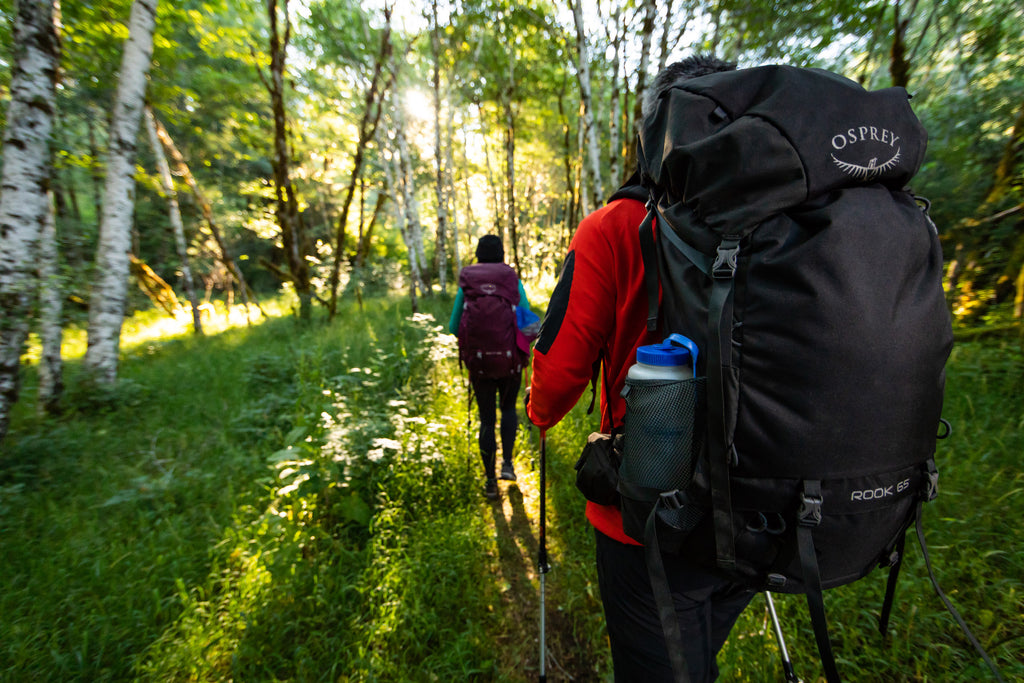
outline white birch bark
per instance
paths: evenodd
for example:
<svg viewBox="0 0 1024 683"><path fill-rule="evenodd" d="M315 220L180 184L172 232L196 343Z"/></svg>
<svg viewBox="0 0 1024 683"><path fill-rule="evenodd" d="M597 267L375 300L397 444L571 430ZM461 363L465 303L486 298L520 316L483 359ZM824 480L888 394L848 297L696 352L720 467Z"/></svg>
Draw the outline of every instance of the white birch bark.
<svg viewBox="0 0 1024 683"><path fill-rule="evenodd" d="M42 231L38 254L39 294L39 322L42 351L39 367L39 380L37 410L40 414L57 414L64 386L61 349L62 343L62 289L59 271L55 210L52 191L48 198L48 208Z"/></svg>
<svg viewBox="0 0 1024 683"><path fill-rule="evenodd" d="M581 7L581 0L575 0L572 4L576 34L577 56L577 77L580 88L582 109L584 136L587 151L589 184L593 191L594 201L599 203L604 194L601 173L598 139L593 109L593 101L590 76L590 61ZM591 207L585 206L583 211L588 212Z"/></svg>
<svg viewBox="0 0 1024 683"><path fill-rule="evenodd" d="M180 260L183 286L191 307L194 331L198 336L203 334L200 312L189 258L177 193L163 146L157 131L156 120L151 108L147 106L145 110L145 120L148 136L153 152L161 182L168 202L169 218L174 236L176 249Z"/></svg>
<svg viewBox="0 0 1024 683"><path fill-rule="evenodd" d="M119 344L125 309L129 268L130 237L135 186L134 168L137 135L143 108L146 84L151 62L157 0L134 0L129 21L129 35L123 52L111 129L94 279L90 298L87 348L84 365L99 383L112 384L117 380Z"/></svg>
<svg viewBox="0 0 1024 683"><path fill-rule="evenodd" d="M49 146L55 114L55 90L59 52L59 40L55 19L58 4L53 0L22 0L16 4L13 25L14 51L6 129L3 140L3 167L0 173L0 441L7 434L11 407L18 400L20 359L29 329L29 320L36 289L36 262L39 242L49 211L48 191L52 164Z"/></svg>
<svg viewBox="0 0 1024 683"><path fill-rule="evenodd" d="M515 69L516 53L514 45L509 45L508 78L504 93L505 125L506 179L506 205L508 241L511 245L512 265L516 272L521 272L519 257L518 214L515 181L515 138L516 115L514 100L516 93Z"/></svg>
<svg viewBox="0 0 1024 683"><path fill-rule="evenodd" d="M588 174L587 169L587 165L582 158L583 151L586 145L586 127L582 117L582 110L583 106L581 102L580 109L580 120L577 127L577 148L580 152L580 163L577 170L581 215L587 215L590 211L591 202L590 195L590 185L587 181Z"/></svg>
<svg viewBox="0 0 1024 683"><path fill-rule="evenodd" d="M407 247L413 290L418 289L421 294L426 295L427 291L422 274L426 264L423 248L422 231L419 220L418 207L412 185L413 180L406 133L402 98L396 94L395 105L392 112L395 128L395 139L397 147L396 160L397 166L396 175L401 194L403 236ZM413 301L415 306L415 294L413 294Z"/></svg>
<svg viewBox="0 0 1024 683"><path fill-rule="evenodd" d="M433 18L431 36L432 55L434 60L433 85L435 164L435 188L437 209L436 256L440 289L443 295L447 293L447 203L444 179L444 156L442 148L441 121L441 54L439 33L437 0L432 1Z"/></svg>
<svg viewBox="0 0 1024 683"><path fill-rule="evenodd" d="M457 204L458 196L456 187L455 168L453 157L454 137L454 107L449 106L448 111L446 131L447 142L446 157L447 170L446 183L446 194L450 208L448 213L452 229L452 245L455 264L455 273L461 272L462 266L461 250L459 241L460 237L459 224L457 216Z"/></svg>
<svg viewBox="0 0 1024 683"><path fill-rule="evenodd" d="M608 37L613 47L612 72L609 120L609 166L610 176L613 184L619 184L623 179L621 168L623 160L620 138L620 121L622 114L622 99L620 89L620 75L622 71L621 58L622 44L624 37L624 31L621 25L621 7L616 3L611 16L611 29L615 33Z"/></svg>

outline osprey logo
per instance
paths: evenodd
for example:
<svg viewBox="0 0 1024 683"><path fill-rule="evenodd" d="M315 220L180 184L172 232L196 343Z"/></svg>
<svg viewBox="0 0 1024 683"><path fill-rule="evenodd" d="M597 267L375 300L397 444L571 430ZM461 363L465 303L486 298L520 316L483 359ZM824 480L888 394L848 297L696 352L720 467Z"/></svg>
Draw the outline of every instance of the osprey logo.
<svg viewBox="0 0 1024 683"><path fill-rule="evenodd" d="M896 144L901 138L888 129L871 126L859 126L845 131L832 137L831 144L836 153L831 154L832 160L841 171L850 175L859 180L869 180L897 166L901 158L901 148Z"/></svg>
<svg viewBox="0 0 1024 683"><path fill-rule="evenodd" d="M492 283L483 283L480 288L485 295L492 295L496 294L497 290L497 286Z"/></svg>

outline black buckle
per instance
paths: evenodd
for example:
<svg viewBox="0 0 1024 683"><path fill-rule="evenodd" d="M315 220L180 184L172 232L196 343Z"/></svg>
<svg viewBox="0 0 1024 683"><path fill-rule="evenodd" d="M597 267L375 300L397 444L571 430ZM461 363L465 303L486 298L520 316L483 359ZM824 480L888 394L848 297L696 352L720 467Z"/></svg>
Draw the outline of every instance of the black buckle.
<svg viewBox="0 0 1024 683"><path fill-rule="evenodd" d="M798 513L798 521L800 526L811 527L819 525L822 520L821 506L823 501L821 497L802 493L801 498L801 504Z"/></svg>
<svg viewBox="0 0 1024 683"><path fill-rule="evenodd" d="M935 500L938 495L938 484L939 474L936 468L930 467L927 473L927 478L925 492L925 501L928 502Z"/></svg>
<svg viewBox="0 0 1024 683"><path fill-rule="evenodd" d="M686 502L685 495L677 489L674 490L660 493L659 496L661 505L664 509L673 510L681 509Z"/></svg>
<svg viewBox="0 0 1024 683"><path fill-rule="evenodd" d="M739 244L731 240L724 240L717 250L717 255L712 267L712 277L715 279L732 279L735 275L737 269L738 257L740 250Z"/></svg>

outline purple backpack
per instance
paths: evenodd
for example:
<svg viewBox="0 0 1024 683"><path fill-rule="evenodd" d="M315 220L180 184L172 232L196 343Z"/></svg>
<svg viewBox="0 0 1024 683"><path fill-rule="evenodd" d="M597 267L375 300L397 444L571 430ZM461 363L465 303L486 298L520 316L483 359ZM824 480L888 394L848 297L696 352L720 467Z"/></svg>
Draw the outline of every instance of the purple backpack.
<svg viewBox="0 0 1024 683"><path fill-rule="evenodd" d="M471 379L500 378L520 372L523 366L524 356L517 346L515 307L519 300L518 277L511 267L503 263L482 263L464 267L459 276L459 285L463 292L465 300L458 331L460 360L468 368Z"/></svg>

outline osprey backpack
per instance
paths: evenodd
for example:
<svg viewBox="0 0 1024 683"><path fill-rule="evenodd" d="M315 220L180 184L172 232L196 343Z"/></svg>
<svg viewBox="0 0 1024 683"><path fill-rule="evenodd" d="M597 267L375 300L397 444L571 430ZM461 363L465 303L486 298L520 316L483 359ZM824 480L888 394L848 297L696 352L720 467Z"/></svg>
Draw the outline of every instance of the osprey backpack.
<svg viewBox="0 0 1024 683"><path fill-rule="evenodd" d="M937 495L936 438L949 427L941 418L945 364L952 347L952 328L942 287L942 257L937 232L922 201L906 188L925 157L926 134L901 87L869 92L854 82L821 70L770 66L707 75L677 84L663 94L639 136L639 172L649 215L639 227L649 308L648 329L689 337L698 347L697 378L683 383L627 382L623 460L618 483L625 531L646 546L652 585L661 605L668 594L660 553L677 551L754 590L805 594L828 681L839 681L827 629L821 590L857 581L879 566L892 567L880 628L885 630L907 529L920 521L921 504ZM639 425L666 424L679 417L699 425L661 454L649 445L667 441ZM670 481L667 472L679 472L678 457L693 460L684 481ZM672 637L674 612L660 609L667 639Z"/></svg>
<svg viewBox="0 0 1024 683"><path fill-rule="evenodd" d="M518 278L511 267L503 263L480 263L464 267L459 276L459 285L465 297L458 332L460 360L467 368L472 379L504 377L522 371L524 355L517 345L517 318L515 309L519 299Z"/></svg>

